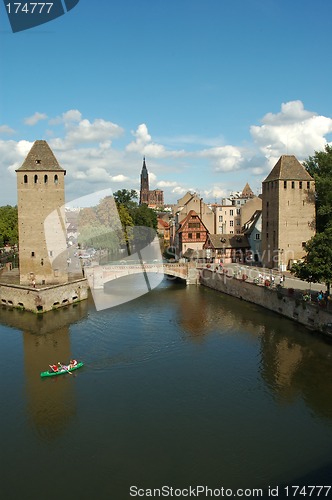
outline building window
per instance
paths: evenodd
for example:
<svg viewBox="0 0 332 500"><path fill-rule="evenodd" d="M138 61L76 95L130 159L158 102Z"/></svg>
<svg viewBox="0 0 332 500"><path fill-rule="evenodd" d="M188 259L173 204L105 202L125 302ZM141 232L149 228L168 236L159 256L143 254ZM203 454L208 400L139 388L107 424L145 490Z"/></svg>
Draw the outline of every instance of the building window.
<svg viewBox="0 0 332 500"><path fill-rule="evenodd" d="M306 242L302 242L302 248L305 248Z"/></svg>
<svg viewBox="0 0 332 500"><path fill-rule="evenodd" d="M240 215L241 211L241 210L239 207L237 210L237 215Z"/></svg>
<svg viewBox="0 0 332 500"><path fill-rule="evenodd" d="M239 226L240 224L240 220L237 220L236 225Z"/></svg>
<svg viewBox="0 0 332 500"><path fill-rule="evenodd" d="M302 181L299 181L299 189L302 189Z"/></svg>
<svg viewBox="0 0 332 500"><path fill-rule="evenodd" d="M266 239L268 239L269 235L269 233L266 233Z"/></svg>
<svg viewBox="0 0 332 500"><path fill-rule="evenodd" d="M230 227L233 227L234 225L234 221L230 221Z"/></svg>
<svg viewBox="0 0 332 500"><path fill-rule="evenodd" d="M219 216L219 222L223 222L223 216Z"/></svg>
<svg viewBox="0 0 332 500"><path fill-rule="evenodd" d="M310 181L308 181L307 184L307 189L310 189Z"/></svg>
<svg viewBox="0 0 332 500"><path fill-rule="evenodd" d="M28 176L26 175L24 175L24 183L27 184L28 182Z"/></svg>
<svg viewBox="0 0 332 500"><path fill-rule="evenodd" d="M230 230L230 234L233 234L235 232L231 231Z"/></svg>
<svg viewBox="0 0 332 500"><path fill-rule="evenodd" d="M188 238L191 239L192 239L192 233L188 233Z"/></svg>
<svg viewBox="0 0 332 500"><path fill-rule="evenodd" d="M45 174L44 177L44 183L47 184L48 180L48 175Z"/></svg>
<svg viewBox="0 0 332 500"><path fill-rule="evenodd" d="M35 252L33 250L31 253L31 257L34 257L35 256Z"/></svg>
<svg viewBox="0 0 332 500"><path fill-rule="evenodd" d="M231 210L230 211L230 216L233 216L233 212L235 211Z"/></svg>
<svg viewBox="0 0 332 500"><path fill-rule="evenodd" d="M51 249L49 252L50 257L54 256L53 255L53 251Z"/></svg>
<svg viewBox="0 0 332 500"><path fill-rule="evenodd" d="M200 239L200 233L196 233L196 239Z"/></svg>
<svg viewBox="0 0 332 500"><path fill-rule="evenodd" d="M58 184L58 177L57 173L54 177L54 183L57 184Z"/></svg>
<svg viewBox="0 0 332 500"><path fill-rule="evenodd" d="M256 240L260 240L260 234L258 233L256 233L255 238Z"/></svg>
<svg viewBox="0 0 332 500"><path fill-rule="evenodd" d="M292 189L296 188L295 187L295 183L293 180L291 184Z"/></svg>
<svg viewBox="0 0 332 500"><path fill-rule="evenodd" d="M38 180L38 175L35 175L34 178L34 183L37 184Z"/></svg>
<svg viewBox="0 0 332 500"><path fill-rule="evenodd" d="M40 159L36 159L35 162L37 164L41 164L41 160Z"/></svg>
<svg viewBox="0 0 332 500"><path fill-rule="evenodd" d="M287 181L284 181L284 189L288 188L287 187Z"/></svg>
<svg viewBox="0 0 332 500"><path fill-rule="evenodd" d="M267 201L266 206L268 209L269 205L269 201Z"/></svg>
<svg viewBox="0 0 332 500"><path fill-rule="evenodd" d="M266 228L270 227L269 226L269 222L267 220L266 224Z"/></svg>

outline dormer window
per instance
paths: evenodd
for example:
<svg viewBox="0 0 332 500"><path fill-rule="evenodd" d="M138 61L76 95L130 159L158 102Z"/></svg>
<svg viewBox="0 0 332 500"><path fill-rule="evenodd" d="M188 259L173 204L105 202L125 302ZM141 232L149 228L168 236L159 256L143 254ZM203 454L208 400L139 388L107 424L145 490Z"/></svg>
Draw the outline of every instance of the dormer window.
<svg viewBox="0 0 332 500"><path fill-rule="evenodd" d="M36 159L35 162L37 164L41 164L41 160L40 159Z"/></svg>

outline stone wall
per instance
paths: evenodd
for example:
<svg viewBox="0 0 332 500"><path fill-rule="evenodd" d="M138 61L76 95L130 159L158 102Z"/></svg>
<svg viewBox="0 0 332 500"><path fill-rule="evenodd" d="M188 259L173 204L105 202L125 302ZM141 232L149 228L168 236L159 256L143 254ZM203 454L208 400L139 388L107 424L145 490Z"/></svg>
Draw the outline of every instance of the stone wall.
<svg viewBox="0 0 332 500"><path fill-rule="evenodd" d="M0 303L2 306L18 308L38 313L46 312L66 305L75 303L88 298L88 283L86 279L80 279L69 283L40 288L35 288L17 285L4 284L0 284Z"/></svg>
<svg viewBox="0 0 332 500"><path fill-rule="evenodd" d="M204 285L226 294L254 303L298 322L309 328L332 336L332 318L331 314L314 303L305 302L297 299L284 293L280 293L276 290L271 288L234 278L227 275L203 268L200 275L200 282Z"/></svg>

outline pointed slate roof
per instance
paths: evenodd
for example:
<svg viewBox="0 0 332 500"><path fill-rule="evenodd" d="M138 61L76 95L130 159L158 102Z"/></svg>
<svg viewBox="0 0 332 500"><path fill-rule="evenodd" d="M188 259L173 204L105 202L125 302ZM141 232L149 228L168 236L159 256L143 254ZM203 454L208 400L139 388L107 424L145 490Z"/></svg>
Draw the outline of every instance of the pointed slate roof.
<svg viewBox="0 0 332 500"><path fill-rule="evenodd" d="M306 180L310 181L314 180L294 155L282 155L270 173L267 177L263 182L266 182L276 180Z"/></svg>
<svg viewBox="0 0 332 500"><path fill-rule="evenodd" d="M148 177L148 173L146 165L145 156L143 159L143 164L142 168L141 175L143 179L147 179Z"/></svg>
<svg viewBox="0 0 332 500"><path fill-rule="evenodd" d="M254 197L254 194L248 183L247 182L242 192L242 197L245 198L250 197Z"/></svg>
<svg viewBox="0 0 332 500"><path fill-rule="evenodd" d="M66 172L59 164L47 142L44 140L36 140L33 145L25 159L21 167L15 171L62 171Z"/></svg>

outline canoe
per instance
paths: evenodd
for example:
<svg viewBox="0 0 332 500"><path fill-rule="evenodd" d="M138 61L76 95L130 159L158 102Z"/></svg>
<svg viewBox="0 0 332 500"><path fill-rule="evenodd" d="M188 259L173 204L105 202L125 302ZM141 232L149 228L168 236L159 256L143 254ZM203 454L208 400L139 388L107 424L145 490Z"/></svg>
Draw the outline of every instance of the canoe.
<svg viewBox="0 0 332 500"><path fill-rule="evenodd" d="M83 366L83 362L78 362L74 367L68 368L68 366L64 365L63 366L67 369L59 369L59 371L55 372L52 370L51 369L47 371L41 372L40 375L42 377L47 377L56 376L68 373L76 370L82 367Z"/></svg>

